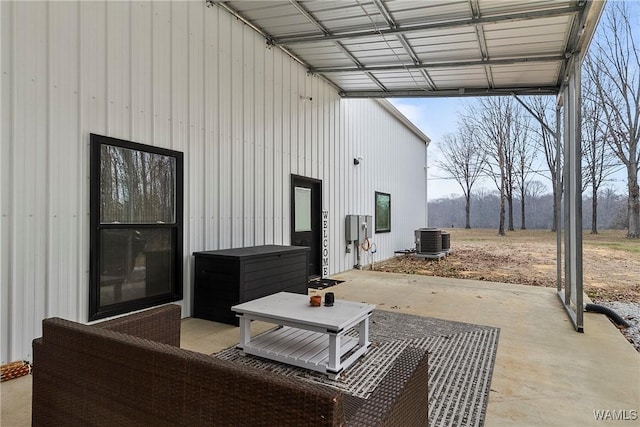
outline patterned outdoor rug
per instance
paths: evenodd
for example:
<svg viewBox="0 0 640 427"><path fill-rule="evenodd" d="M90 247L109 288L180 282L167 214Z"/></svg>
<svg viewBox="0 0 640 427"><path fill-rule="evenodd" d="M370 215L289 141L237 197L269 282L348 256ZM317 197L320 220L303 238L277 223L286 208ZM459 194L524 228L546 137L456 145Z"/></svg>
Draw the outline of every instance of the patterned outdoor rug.
<svg viewBox="0 0 640 427"><path fill-rule="evenodd" d="M391 367L396 357L407 347L418 347L429 351L429 426L483 426L499 335L499 328L490 327L390 312L375 310L370 319L370 340L372 344L366 355L353 365L338 379L330 380L323 374L251 356L241 356L235 347L224 350L213 356L256 367L272 372L334 387L352 395L367 398Z"/></svg>

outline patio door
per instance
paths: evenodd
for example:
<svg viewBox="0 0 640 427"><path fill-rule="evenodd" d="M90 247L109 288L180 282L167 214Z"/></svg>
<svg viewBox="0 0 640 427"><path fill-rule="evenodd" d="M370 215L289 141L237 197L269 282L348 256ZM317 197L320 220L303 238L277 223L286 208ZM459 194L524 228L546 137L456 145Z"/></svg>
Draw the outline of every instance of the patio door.
<svg viewBox="0 0 640 427"><path fill-rule="evenodd" d="M296 175L291 175L291 244L295 246L305 246L310 248L309 265L309 274L310 278L321 275L321 225L322 203L322 181Z"/></svg>

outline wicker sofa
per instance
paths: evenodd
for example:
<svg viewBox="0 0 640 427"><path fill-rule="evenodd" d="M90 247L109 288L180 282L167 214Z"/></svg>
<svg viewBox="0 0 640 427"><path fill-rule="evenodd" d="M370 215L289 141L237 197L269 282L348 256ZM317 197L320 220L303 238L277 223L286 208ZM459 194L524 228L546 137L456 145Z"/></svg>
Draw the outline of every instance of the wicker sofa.
<svg viewBox="0 0 640 427"><path fill-rule="evenodd" d="M202 426L206 425L261 426L284 426L395 425L400 426L427 425L427 355L421 350L409 349L404 352L373 394L366 400L353 397L330 388L272 374L180 348L180 306L169 305L94 325L85 325L57 318L44 319L43 336L33 341L34 360L32 406L32 425L133 426Z"/></svg>

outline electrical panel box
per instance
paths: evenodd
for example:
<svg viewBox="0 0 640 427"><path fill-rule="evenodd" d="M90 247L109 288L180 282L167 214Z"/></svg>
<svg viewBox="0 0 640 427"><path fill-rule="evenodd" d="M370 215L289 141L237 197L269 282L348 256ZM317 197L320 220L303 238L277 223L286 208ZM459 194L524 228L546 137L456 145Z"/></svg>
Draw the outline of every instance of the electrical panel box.
<svg viewBox="0 0 640 427"><path fill-rule="evenodd" d="M345 239L348 243L353 241L362 242L366 238L371 238L373 233L372 216L368 215L346 215L345 232Z"/></svg>
<svg viewBox="0 0 640 427"><path fill-rule="evenodd" d="M358 217L359 229L359 241L362 242L366 238L371 238L373 234L372 216L368 215L361 215Z"/></svg>
<svg viewBox="0 0 640 427"><path fill-rule="evenodd" d="M347 242L358 241L358 215L347 215L345 225L345 239Z"/></svg>

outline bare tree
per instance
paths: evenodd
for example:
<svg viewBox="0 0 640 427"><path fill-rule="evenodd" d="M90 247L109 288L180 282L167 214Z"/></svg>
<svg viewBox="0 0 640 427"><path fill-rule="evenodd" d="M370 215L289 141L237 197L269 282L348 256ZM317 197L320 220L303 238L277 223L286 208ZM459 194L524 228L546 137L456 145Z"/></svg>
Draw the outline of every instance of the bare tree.
<svg viewBox="0 0 640 427"><path fill-rule="evenodd" d="M545 158L551 180L553 199L553 210L554 212L551 231L554 232L558 229L557 219L559 216L560 205L557 203L558 195L562 190L562 182L558 185L557 143L555 132L551 129L556 129L557 119L555 110L556 106L554 98L547 96L535 96L530 99L529 105L532 113L536 119L539 125L531 129L537 129L536 134L538 135L539 147L543 153ZM560 179L562 179L562 164L560 164Z"/></svg>
<svg viewBox="0 0 640 427"><path fill-rule="evenodd" d="M515 186L519 193L521 208L521 223L520 230L526 230L526 204L527 188L532 171L531 167L536 157L536 150L529 137L529 130L530 126L529 121L521 111L517 112L513 125L512 140L513 141L515 168Z"/></svg>
<svg viewBox="0 0 640 427"><path fill-rule="evenodd" d="M518 127L517 120L517 112L511 98L509 98L505 101L503 116L505 120L505 139L503 148L504 152L505 182L505 194L507 205L507 227L508 231L514 231L514 211L513 206L514 194L514 190L516 186L516 159L517 155L516 150L516 140L515 133Z"/></svg>
<svg viewBox="0 0 640 427"><path fill-rule="evenodd" d="M601 104L597 100L592 82L587 79L583 85L582 122L582 134L583 178L583 192L590 186L592 195L592 211L591 234L598 234L598 197L600 188L613 173L619 164L606 141L607 132L604 123L604 112Z"/></svg>
<svg viewBox="0 0 640 427"><path fill-rule="evenodd" d="M487 172L494 181L498 189L500 202L498 234L505 235L505 205L507 181L506 157L505 153L507 144L510 139L510 99L503 97L491 97L480 99L476 108L469 105L466 118L469 122L473 123L482 147L486 154L486 160L485 164Z"/></svg>
<svg viewBox="0 0 640 427"><path fill-rule="evenodd" d="M527 175L529 170L526 159L522 163L520 155L527 138L528 131L527 127L528 123L523 114L519 105L514 102L513 98L505 98L500 109L494 111L503 121L503 132L504 140L502 146L504 165L504 193L507 205L507 227L508 231L514 231L514 194L519 188L519 178L521 175L521 167L527 169Z"/></svg>
<svg viewBox="0 0 640 427"><path fill-rule="evenodd" d="M470 215L471 197L472 187L481 175L483 171L483 166L485 161L484 154L480 148L474 136L474 130L472 126L461 119L458 123L458 129L456 134L445 134L442 144L440 144L440 149L443 155L443 159L437 162L438 166L448 173L461 186L465 199L465 228L471 229Z"/></svg>
<svg viewBox="0 0 640 427"><path fill-rule="evenodd" d="M599 195L600 205L601 205L605 220L604 224L606 228L612 229L626 228L628 225L628 220L626 205L626 195L619 195L613 187L604 186ZM624 213L622 219L619 214L620 208L622 205Z"/></svg>
<svg viewBox="0 0 640 427"><path fill-rule="evenodd" d="M595 87L596 97L603 109L608 143L613 151L627 169L628 202L628 238L640 238L640 189L638 181L640 154L640 52L635 39L638 34L631 22L632 15L637 19L637 15L630 13L627 2L608 2L605 18L601 24L600 31L596 37L584 61L587 78L592 81Z"/></svg>
<svg viewBox="0 0 640 427"><path fill-rule="evenodd" d="M532 199L536 199L540 197L545 194L548 190L546 186L541 182L537 180L531 180L526 187L526 196Z"/></svg>

